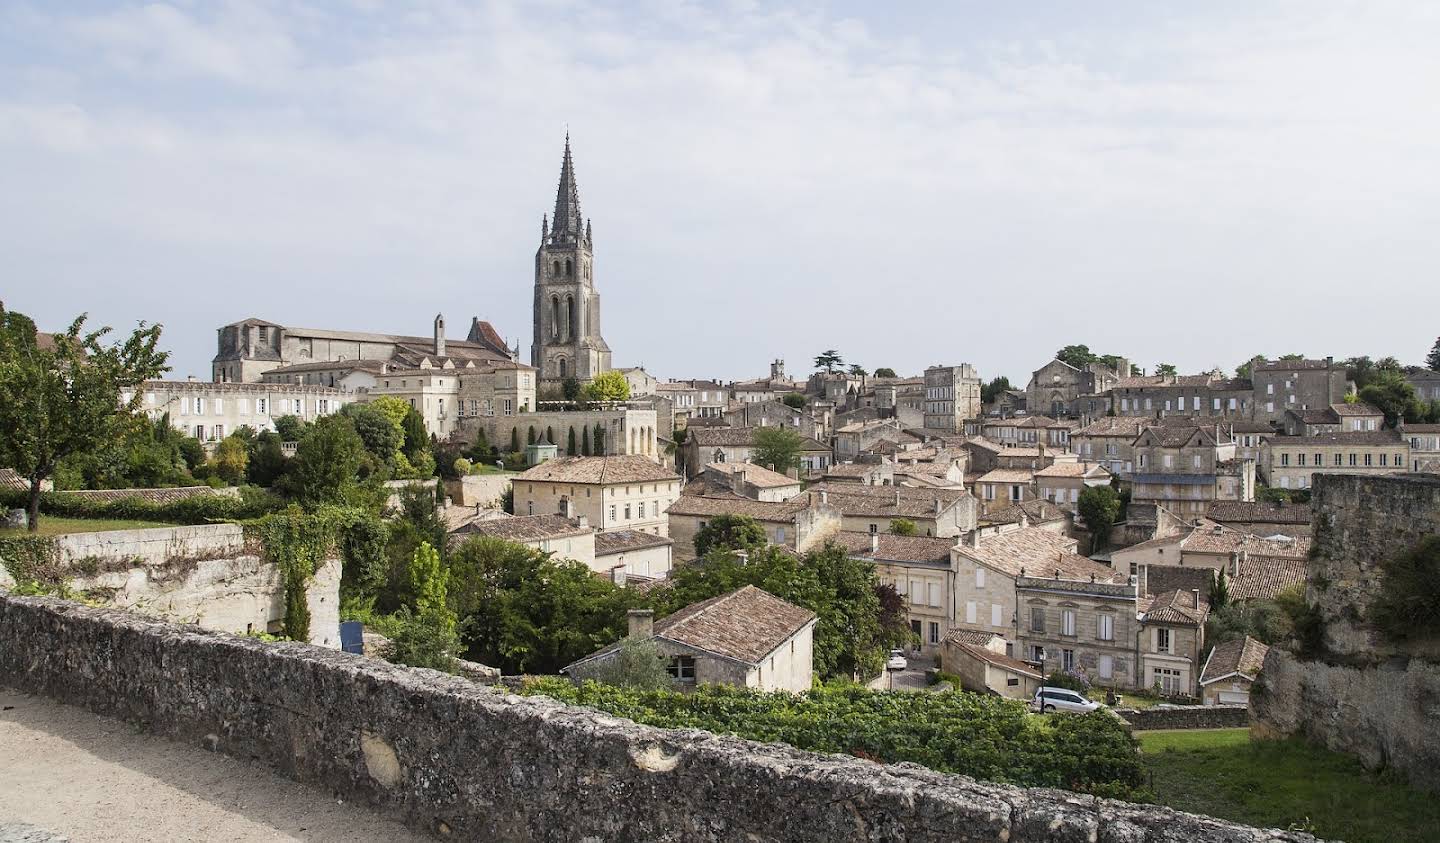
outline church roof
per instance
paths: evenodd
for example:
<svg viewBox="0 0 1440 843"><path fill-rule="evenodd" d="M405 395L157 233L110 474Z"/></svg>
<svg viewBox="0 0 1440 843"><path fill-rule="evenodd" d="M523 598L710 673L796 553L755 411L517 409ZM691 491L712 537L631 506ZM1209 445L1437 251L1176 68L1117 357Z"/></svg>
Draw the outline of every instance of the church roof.
<svg viewBox="0 0 1440 843"><path fill-rule="evenodd" d="M552 242L581 239L584 233L584 224L578 197L578 188L575 177L568 132L567 132L550 236Z"/></svg>

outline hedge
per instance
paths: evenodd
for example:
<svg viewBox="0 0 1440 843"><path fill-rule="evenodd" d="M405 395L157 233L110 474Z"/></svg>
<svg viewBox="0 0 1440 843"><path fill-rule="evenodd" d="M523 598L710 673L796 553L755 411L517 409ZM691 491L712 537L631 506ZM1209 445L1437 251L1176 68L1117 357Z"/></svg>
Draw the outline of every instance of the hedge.
<svg viewBox="0 0 1440 843"><path fill-rule="evenodd" d="M192 525L257 518L285 507L279 498L257 489L242 489L242 496L207 495L191 497L167 503L155 503L139 497L130 497L104 501L60 492L46 492L41 494L40 509L42 515L76 518L150 521L183 525ZM29 493L14 490L0 491L0 506L6 509L27 508Z"/></svg>

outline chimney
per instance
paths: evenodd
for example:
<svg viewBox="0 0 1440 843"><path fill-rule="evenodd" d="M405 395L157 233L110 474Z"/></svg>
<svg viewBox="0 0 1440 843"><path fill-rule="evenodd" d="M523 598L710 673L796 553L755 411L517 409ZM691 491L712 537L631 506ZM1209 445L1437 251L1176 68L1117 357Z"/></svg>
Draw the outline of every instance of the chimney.
<svg viewBox="0 0 1440 843"><path fill-rule="evenodd" d="M731 472L731 484L732 490L737 496L745 497L745 477L743 469L737 467L737 469Z"/></svg>
<svg viewBox="0 0 1440 843"><path fill-rule="evenodd" d="M820 503L823 505L828 505L828 491L822 490L819 494Z"/></svg>
<svg viewBox="0 0 1440 843"><path fill-rule="evenodd" d="M653 610L647 609L631 609L627 611L628 631L629 637L643 639L653 637ZM616 566L620 569L624 566Z"/></svg>
<svg viewBox="0 0 1440 843"><path fill-rule="evenodd" d="M934 511L936 515L941 514L942 510L942 503L941 499L937 496L934 501Z"/></svg>
<svg viewBox="0 0 1440 843"><path fill-rule="evenodd" d="M971 548L979 549L981 542L981 532L979 528L972 529L968 537L969 544Z"/></svg>
<svg viewBox="0 0 1440 843"><path fill-rule="evenodd" d="M445 330L443 315L437 314L434 323L434 352L437 357L446 357L446 352Z"/></svg>
<svg viewBox="0 0 1440 843"><path fill-rule="evenodd" d="M626 584L626 567L623 563L612 567L611 572L612 583L617 586L624 587ZM631 634L634 634L636 619L633 615L634 612L647 610L632 610L629 619L631 626ZM646 632L648 633L650 628L650 620L648 617L645 621Z"/></svg>
<svg viewBox="0 0 1440 843"><path fill-rule="evenodd" d="M878 554L879 546L879 533L870 533L870 548L872 555Z"/></svg>
<svg viewBox="0 0 1440 843"><path fill-rule="evenodd" d="M900 505L900 493L897 485L894 492L894 506L898 509Z"/></svg>
<svg viewBox="0 0 1440 843"><path fill-rule="evenodd" d="M578 527L582 529L588 529L589 527L588 517L584 515L579 515L576 519Z"/></svg>
<svg viewBox="0 0 1440 843"><path fill-rule="evenodd" d="M1200 603L1200 593L1198 588L1191 590L1193 602L1192 606L1198 610Z"/></svg>

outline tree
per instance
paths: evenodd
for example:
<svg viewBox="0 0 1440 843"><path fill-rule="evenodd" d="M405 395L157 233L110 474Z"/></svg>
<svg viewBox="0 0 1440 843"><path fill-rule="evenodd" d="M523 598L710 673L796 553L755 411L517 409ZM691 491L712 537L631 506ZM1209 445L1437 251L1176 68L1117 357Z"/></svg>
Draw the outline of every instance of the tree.
<svg viewBox="0 0 1440 843"><path fill-rule="evenodd" d="M1173 377L1177 375L1177 369L1173 364L1167 363L1159 363L1155 365L1154 374L1161 377Z"/></svg>
<svg viewBox="0 0 1440 843"><path fill-rule="evenodd" d="M85 315L76 318L64 333L52 335L42 341L30 317L0 308L0 462L16 471L29 485L28 515L30 532L38 530L41 487L64 458L93 451L99 443L108 442L133 421L142 401L141 384L167 370L168 353L156 349L162 326L140 324L125 341L102 346L109 327L84 333Z"/></svg>
<svg viewBox="0 0 1440 843"><path fill-rule="evenodd" d="M753 445L752 458L755 463L782 474L799 467L803 440L799 433L786 426L769 426L756 428L753 434Z"/></svg>
<svg viewBox="0 0 1440 843"><path fill-rule="evenodd" d="M1409 419L1417 414L1424 416L1425 410L1418 400L1413 387L1398 370L1379 370L1369 380L1368 384L1358 391L1360 400L1377 408L1385 415L1386 426L1394 427L1402 417Z"/></svg>
<svg viewBox="0 0 1440 843"><path fill-rule="evenodd" d="M1213 581L1208 596L1208 601L1212 611L1219 610L1229 603L1230 597L1227 574L1222 566Z"/></svg>
<svg viewBox="0 0 1440 843"><path fill-rule="evenodd" d="M918 643L909 622L908 615L908 607L903 596L900 595L893 585L877 583L875 591L880 608L879 620L883 642L886 648L899 647Z"/></svg>
<svg viewBox="0 0 1440 843"><path fill-rule="evenodd" d="M350 419L343 415L335 414L318 419L299 443L284 478L284 488L290 496L308 505L343 502L347 489L355 485L357 472L365 455L365 447Z"/></svg>
<svg viewBox="0 0 1440 843"><path fill-rule="evenodd" d="M519 440L518 427L516 428L512 428L510 442L510 453L515 453L520 451L521 449Z"/></svg>
<svg viewBox="0 0 1440 843"><path fill-rule="evenodd" d="M582 391L582 387L579 381L573 376L568 376L562 380L561 387L561 393L564 400L570 402L575 402L581 399Z"/></svg>
<svg viewBox="0 0 1440 843"><path fill-rule="evenodd" d="M853 364L849 366L848 373L854 376L863 378L868 377L869 373L864 367L858 364Z"/></svg>
<svg viewBox="0 0 1440 843"><path fill-rule="evenodd" d="M1440 371L1440 338L1437 339L1425 359L1425 367L1433 371Z"/></svg>
<svg viewBox="0 0 1440 843"><path fill-rule="evenodd" d="M639 639L628 637L622 639L614 655L601 661L594 674L595 680L605 684L642 690L653 690L673 687L674 682L668 671L669 659L661 652L653 639Z"/></svg>
<svg viewBox="0 0 1440 843"><path fill-rule="evenodd" d="M577 455L577 438L575 429L572 425L568 431L566 450L567 456L573 456Z"/></svg>
<svg viewBox="0 0 1440 843"><path fill-rule="evenodd" d="M877 367L874 372L874 377L879 378L896 378L897 374L893 368L885 367Z"/></svg>
<svg viewBox="0 0 1440 843"><path fill-rule="evenodd" d="M892 519L889 524L888 532L894 535L901 536L912 536L916 535L917 529L915 521L907 519Z"/></svg>
<svg viewBox="0 0 1440 843"><path fill-rule="evenodd" d="M234 485L239 483L245 479L248 460L248 453L245 438L236 434L231 434L220 443L212 460L216 476L228 483Z"/></svg>
<svg viewBox="0 0 1440 843"><path fill-rule="evenodd" d="M273 420L275 430L280 436L283 442L299 442L304 436L310 425L306 421L296 415L284 415Z"/></svg>
<svg viewBox="0 0 1440 843"><path fill-rule="evenodd" d="M1098 359L1096 355L1090 351L1088 345L1079 344L1075 345L1068 345L1056 352L1055 358L1075 368L1082 368Z"/></svg>
<svg viewBox="0 0 1440 843"><path fill-rule="evenodd" d="M1008 377L1002 376L995 377L987 384L982 385L981 392L982 403L993 403L1002 394L1011 387Z"/></svg>
<svg viewBox="0 0 1440 843"><path fill-rule="evenodd" d="M1110 486L1088 487L1081 492L1077 502L1077 509L1087 528L1095 538L1096 547L1103 547L1108 541L1110 533L1114 525L1119 519L1121 508L1121 499Z"/></svg>
<svg viewBox="0 0 1440 843"><path fill-rule="evenodd" d="M631 396L630 385L622 373L616 370L611 370L598 375L589 383L584 386L583 395L586 401L603 402L627 401Z"/></svg>
<svg viewBox="0 0 1440 843"><path fill-rule="evenodd" d="M1242 379L1250 379L1252 376L1252 371L1253 363L1257 361L1262 362L1266 362L1266 358L1262 355L1255 355L1235 368L1236 377Z"/></svg>
<svg viewBox="0 0 1440 843"><path fill-rule="evenodd" d="M287 460L282 449L282 440L278 433L271 431L262 431L251 444L247 460L246 479L252 485L267 487L274 485L283 475L288 467Z"/></svg>
<svg viewBox="0 0 1440 843"><path fill-rule="evenodd" d="M823 369L828 373L833 373L837 367L843 365L843 360L839 352L834 349L830 349L823 352L814 359L814 364L817 369Z"/></svg>
<svg viewBox="0 0 1440 843"><path fill-rule="evenodd" d="M604 429L602 425L597 422L594 427L593 446L595 456L606 456L606 446Z"/></svg>
<svg viewBox="0 0 1440 843"><path fill-rule="evenodd" d="M350 418L366 449L380 465L394 466L396 455L402 451L406 438L405 422L409 414L409 407L391 396L386 396L374 402L353 402L344 406L340 413ZM398 418L390 411L388 406L380 407L380 401L388 401L399 405L403 411Z"/></svg>
<svg viewBox="0 0 1440 843"><path fill-rule="evenodd" d="M1381 568L1380 593L1371 606L1369 620L1393 641L1432 640L1440 628L1440 535L1428 535L1406 550L1382 562Z"/></svg>
<svg viewBox="0 0 1440 843"><path fill-rule="evenodd" d="M590 430L589 426L582 427L581 438L581 454L585 456L592 456Z"/></svg>
<svg viewBox="0 0 1440 843"><path fill-rule="evenodd" d="M803 394L791 392L786 394L781 397L781 402L787 406L796 409L803 409L807 404L807 400Z"/></svg>
<svg viewBox="0 0 1440 843"><path fill-rule="evenodd" d="M708 520L696 534L694 540L695 551L698 557L706 557L714 550L738 551L743 550L748 552L765 546L768 542L768 537L763 527L751 516L723 514Z"/></svg>

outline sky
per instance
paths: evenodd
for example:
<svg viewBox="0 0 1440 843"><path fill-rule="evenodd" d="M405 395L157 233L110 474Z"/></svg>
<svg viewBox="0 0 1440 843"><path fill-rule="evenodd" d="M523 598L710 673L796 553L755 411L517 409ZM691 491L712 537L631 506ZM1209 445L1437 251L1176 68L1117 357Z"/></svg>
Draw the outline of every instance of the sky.
<svg viewBox="0 0 1440 843"><path fill-rule="evenodd" d="M474 316L489 320L528 357L533 268L542 214L552 211L565 131L570 130L583 212L592 219L603 328L617 366L643 365L660 378L762 377L777 356L798 376L823 349L838 348L847 362L916 374L927 365L966 363L1021 384L1065 344L1193 371L1232 367L1255 354L1390 355L1418 364L1440 331L1440 4L1425 2L1134 2L758 3L376 0L119 3L8 0L0 5L0 301L56 329L84 311L99 325L162 322L175 374L207 378L218 326L253 316L287 325L427 335L436 312L460 335Z"/></svg>

